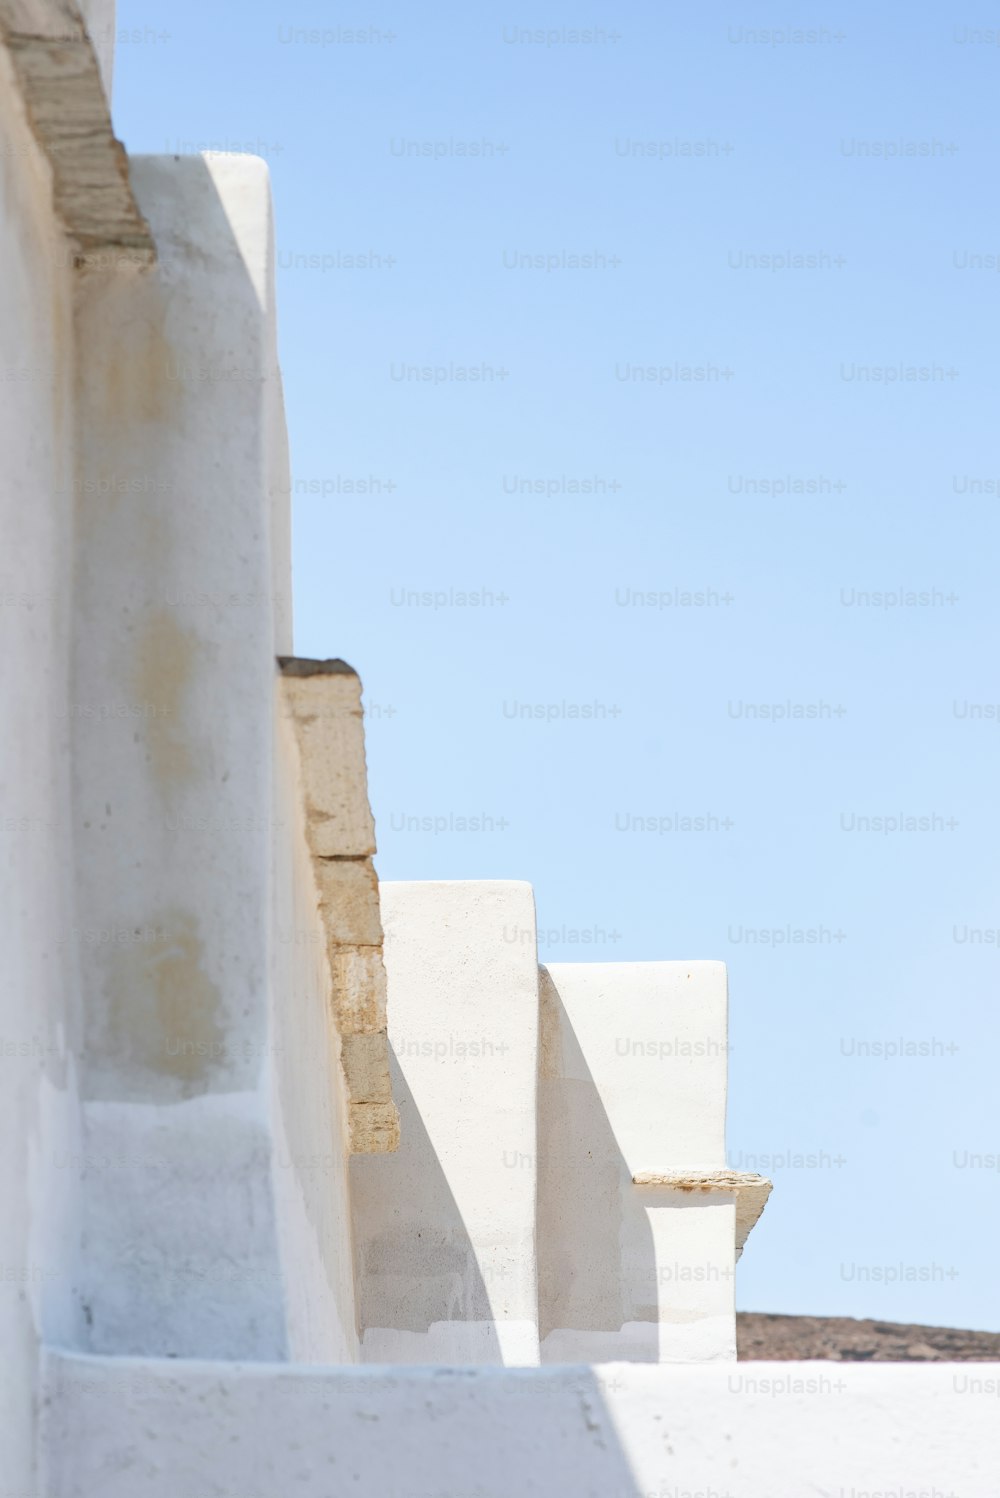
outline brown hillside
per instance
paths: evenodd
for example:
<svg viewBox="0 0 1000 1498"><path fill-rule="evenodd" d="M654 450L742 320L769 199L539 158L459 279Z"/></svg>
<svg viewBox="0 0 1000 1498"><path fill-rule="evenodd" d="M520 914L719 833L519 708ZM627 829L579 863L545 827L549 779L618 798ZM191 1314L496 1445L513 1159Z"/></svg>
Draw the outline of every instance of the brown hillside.
<svg viewBox="0 0 1000 1498"><path fill-rule="evenodd" d="M1000 1361L1000 1333L845 1318L738 1312L736 1317L738 1358L742 1360L819 1360L842 1361Z"/></svg>

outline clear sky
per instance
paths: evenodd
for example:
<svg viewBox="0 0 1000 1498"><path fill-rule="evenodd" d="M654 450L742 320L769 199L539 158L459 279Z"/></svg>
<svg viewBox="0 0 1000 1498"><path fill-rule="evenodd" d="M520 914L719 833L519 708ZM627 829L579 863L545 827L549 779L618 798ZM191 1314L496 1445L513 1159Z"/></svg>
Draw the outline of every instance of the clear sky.
<svg viewBox="0 0 1000 1498"><path fill-rule="evenodd" d="M297 653L348 658L366 683L370 779L382 878L524 878L535 886L543 960L726 959L731 982L729 1161L773 1175L775 1190L737 1273L739 1308L1000 1328L996 1262L1000 1191L997 1059L1000 958L997 611L1000 52L996 7L917 4L616 4L292 3L119 0L115 123L131 152L251 148L270 162L278 223L280 338L293 457Z"/></svg>

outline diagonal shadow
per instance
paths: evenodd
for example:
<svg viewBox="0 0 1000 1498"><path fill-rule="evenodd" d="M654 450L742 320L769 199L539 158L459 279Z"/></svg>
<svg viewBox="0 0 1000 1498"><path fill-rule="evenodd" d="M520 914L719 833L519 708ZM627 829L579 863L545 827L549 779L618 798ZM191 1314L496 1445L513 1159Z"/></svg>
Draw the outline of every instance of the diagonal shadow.
<svg viewBox="0 0 1000 1498"><path fill-rule="evenodd" d="M399 1333L427 1334L440 1323L491 1322L490 1294L479 1266L478 1257L399 1060L390 1043L391 1090L400 1114L400 1143L396 1153L351 1156L351 1191L356 1240L356 1271L360 1329L366 1351L376 1356L385 1343L379 1332ZM433 1361L430 1351L413 1338L414 1361ZM503 1362L498 1350L495 1359L478 1356L477 1361Z"/></svg>
<svg viewBox="0 0 1000 1498"><path fill-rule="evenodd" d="M540 967L540 1064L538 1110L537 1239L539 1298L539 1330L543 1362L658 1361L655 1337L637 1333L627 1342L622 1330L632 1322L657 1323L659 1300L657 1268L650 1225L572 1024L550 974Z"/></svg>

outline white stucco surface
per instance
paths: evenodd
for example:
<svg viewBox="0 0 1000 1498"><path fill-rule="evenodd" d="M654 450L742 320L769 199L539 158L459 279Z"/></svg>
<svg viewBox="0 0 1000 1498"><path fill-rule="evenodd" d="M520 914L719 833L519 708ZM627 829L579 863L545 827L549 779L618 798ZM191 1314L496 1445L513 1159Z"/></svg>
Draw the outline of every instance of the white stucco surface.
<svg viewBox="0 0 1000 1498"><path fill-rule="evenodd" d="M0 725L0 1091L0 1487L12 1493L33 1493L38 1338L72 1342L77 1306L76 1194L73 1173L58 1166L79 1147L74 1057L79 1039L73 943L74 913L70 844L68 685L74 460L71 261L53 214L50 170L27 125L7 54L0 46L0 454Z"/></svg>
<svg viewBox="0 0 1000 1498"><path fill-rule="evenodd" d="M156 239L159 261L153 269L131 275L114 266L85 276L77 296L79 480L77 491L73 748L80 965L86 1006L82 1075L90 1168L84 1179L88 1344L93 1350L281 1357L286 1349L270 1175L269 1012L275 618L268 530L271 511L264 434L267 383L274 380L269 197L266 168L257 159L140 158L132 163L133 186ZM205 1109L214 1097L218 1127L205 1128ZM158 1179L145 1154L167 1160ZM90 933L123 933L119 939L87 940Z"/></svg>
<svg viewBox="0 0 1000 1498"><path fill-rule="evenodd" d="M73 756L77 825L75 852L82 936L77 945L85 995L85 1345L96 1351L337 1359L356 1355L343 1102L322 931L305 843L299 763L277 691L276 657L291 639L286 457L275 335L271 209L266 167L254 158L140 158L131 169L135 190L157 240L158 265L138 276L115 266L83 277L77 295L81 477L77 492Z"/></svg>
<svg viewBox="0 0 1000 1498"><path fill-rule="evenodd" d="M987 1392L969 1391L977 1365L742 1364L732 1369L614 1364L605 1367L313 1370L53 1357L50 1361L48 1421L65 1439L55 1444L49 1498L176 1498L209 1493L244 1498L323 1498L349 1493L384 1498L504 1498L522 1494L550 1498L790 1498L917 1494L924 1498L995 1498L1000 1449L996 1368L979 1373Z"/></svg>
<svg viewBox="0 0 1000 1498"><path fill-rule="evenodd" d="M283 708L280 682L275 682L275 825L273 831L271 1031L273 1043L269 1060L273 1094L272 1182L284 1279L289 1357L301 1362L355 1362L358 1354L348 1163L348 1128L344 1081L335 1026L325 931L317 906L317 893L305 834L302 785L292 725Z"/></svg>
<svg viewBox="0 0 1000 1498"><path fill-rule="evenodd" d="M529 1364L538 1362L535 1232L538 1015L534 901L530 885L516 882L393 883L381 884L393 1091L400 1112L400 1147L394 1155L352 1158L351 1169L363 1358L367 1361L414 1363L467 1362ZM528 930L531 941L509 941L504 934Z"/></svg>
<svg viewBox="0 0 1000 1498"><path fill-rule="evenodd" d="M657 1169L718 1168L725 1164L725 1114L727 1087L727 983L725 963L715 961L551 964L546 970L557 1000L562 1077L568 1082L593 1080L606 1110L625 1164L631 1174Z"/></svg>
<svg viewBox="0 0 1000 1498"><path fill-rule="evenodd" d="M727 1074L725 965L717 962L557 964L541 971L542 1060L539 1103L538 1246L542 1361L692 1361L735 1358L734 1266L735 1197L636 1187L632 1176L650 1167L684 1169L720 1167L723 1162Z"/></svg>

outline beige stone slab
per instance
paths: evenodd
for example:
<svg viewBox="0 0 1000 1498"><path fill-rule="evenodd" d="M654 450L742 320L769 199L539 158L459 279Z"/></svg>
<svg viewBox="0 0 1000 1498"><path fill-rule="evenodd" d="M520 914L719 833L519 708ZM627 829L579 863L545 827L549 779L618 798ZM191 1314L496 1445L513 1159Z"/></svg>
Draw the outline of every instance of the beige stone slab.
<svg viewBox="0 0 1000 1498"><path fill-rule="evenodd" d="M288 657L279 659L283 681L283 699L294 724L300 750L305 797L307 839L314 857L363 857L375 853L374 825L368 802L361 683L355 672L341 660L311 661Z"/></svg>
<svg viewBox="0 0 1000 1498"><path fill-rule="evenodd" d="M341 1035L372 1033L386 1029L386 976L381 947L334 947L328 950L331 971L336 1024Z"/></svg>
<svg viewBox="0 0 1000 1498"><path fill-rule="evenodd" d="M370 1034L346 1035L342 1041L342 1060L351 1102L377 1102L384 1103L392 1101L388 1061L388 1040L385 1030Z"/></svg>
<svg viewBox="0 0 1000 1498"><path fill-rule="evenodd" d="M380 914L377 877L371 858L355 859L315 858L313 862L321 912L330 947L381 946L383 938Z"/></svg>
<svg viewBox="0 0 1000 1498"><path fill-rule="evenodd" d="M398 1149L400 1137L399 1115L394 1103L365 1102L351 1104L348 1110L351 1154L393 1153Z"/></svg>

